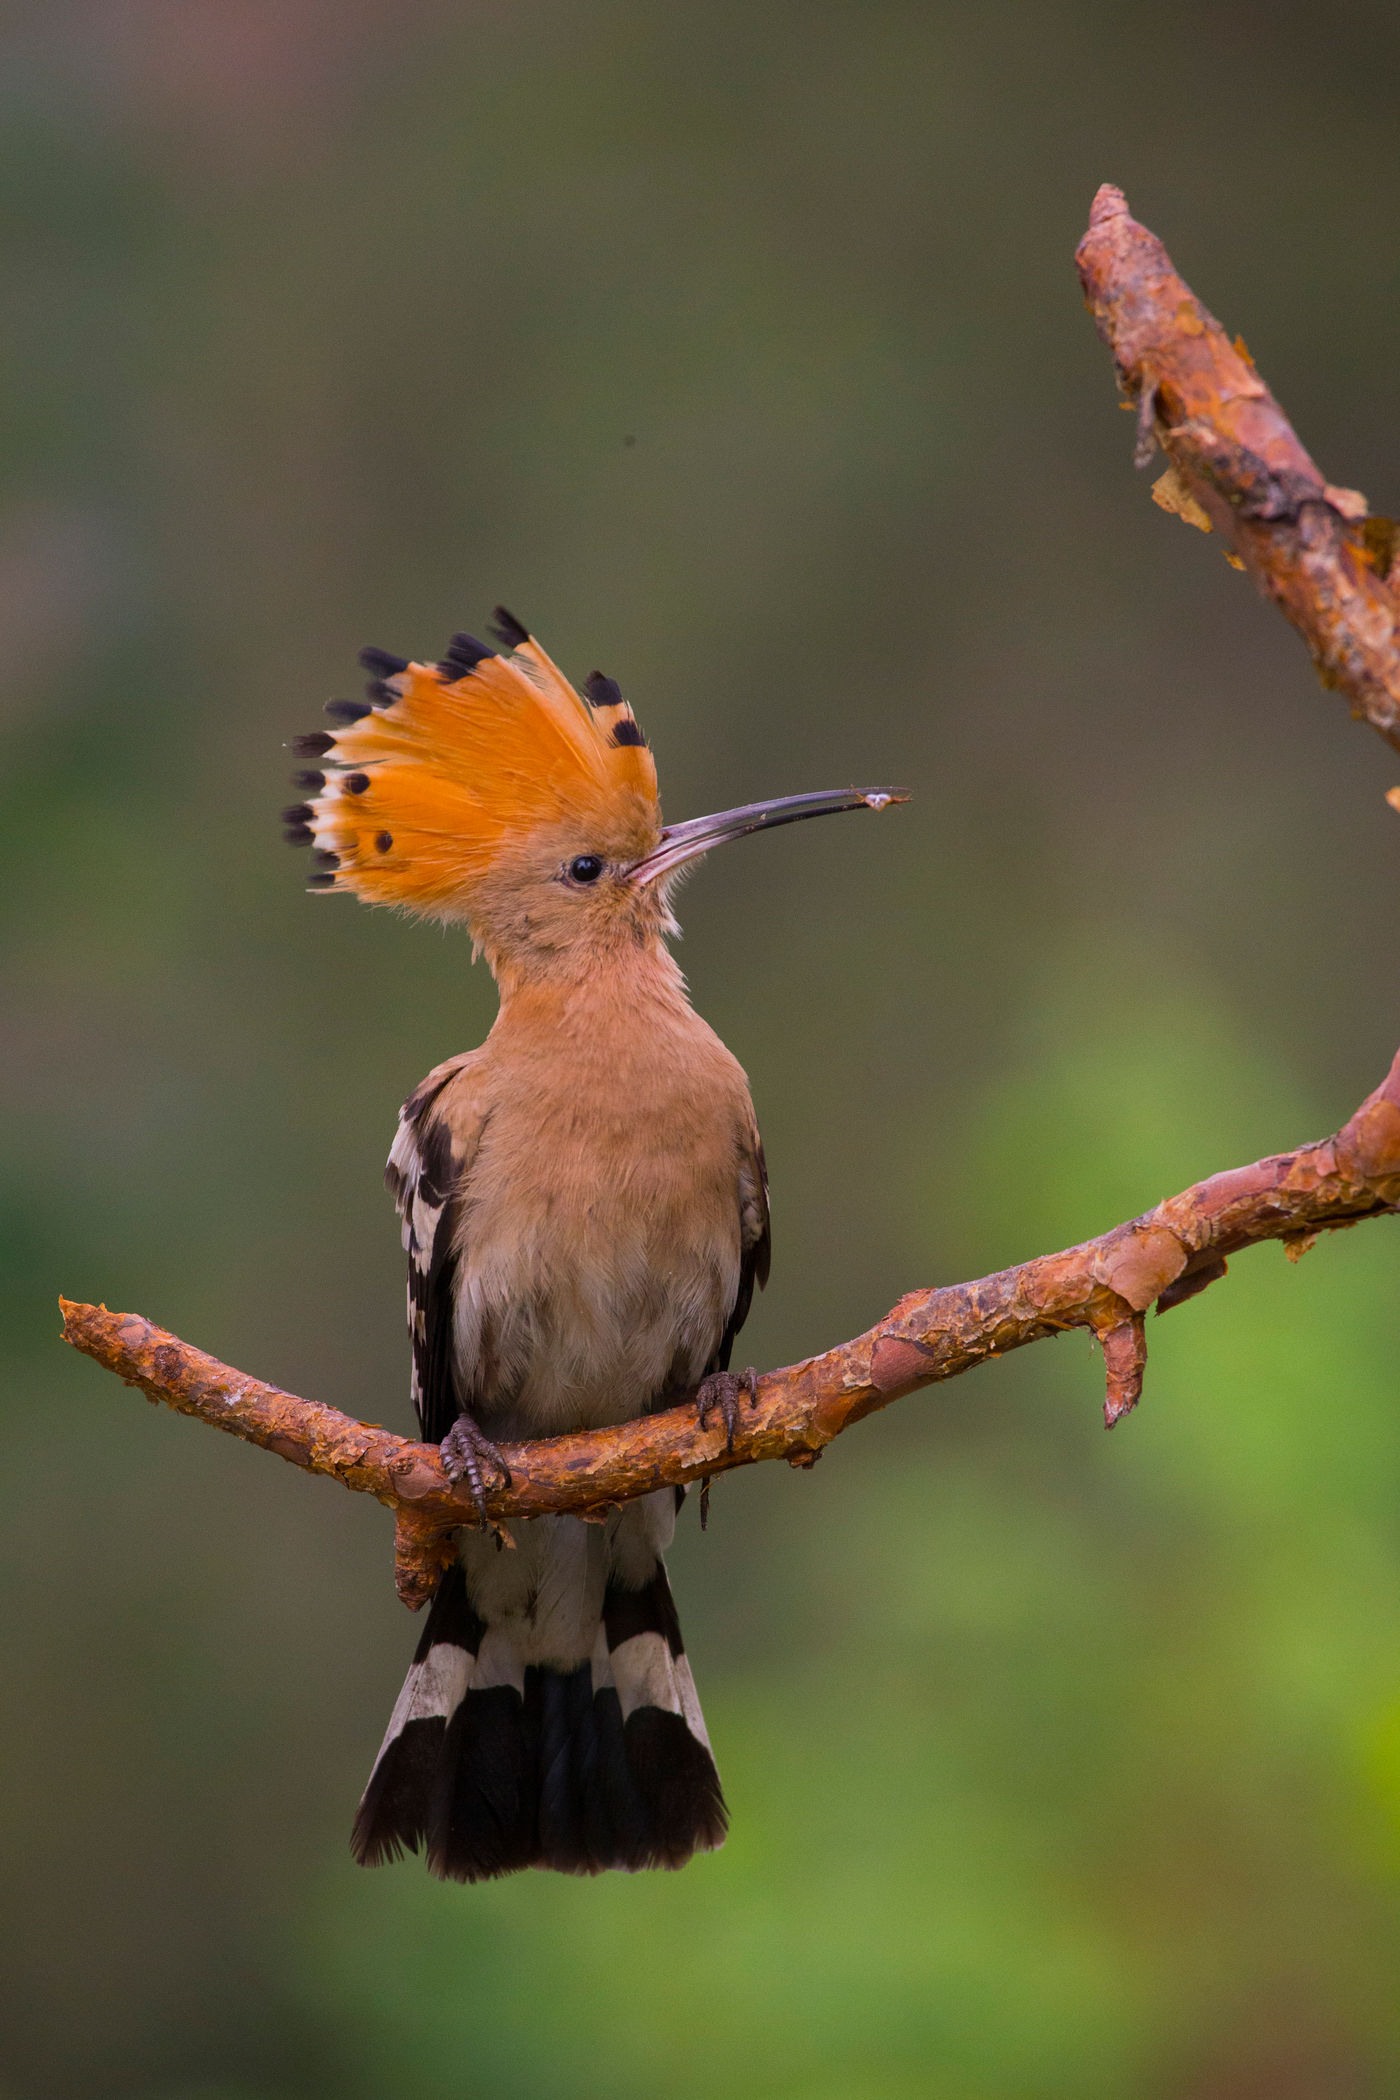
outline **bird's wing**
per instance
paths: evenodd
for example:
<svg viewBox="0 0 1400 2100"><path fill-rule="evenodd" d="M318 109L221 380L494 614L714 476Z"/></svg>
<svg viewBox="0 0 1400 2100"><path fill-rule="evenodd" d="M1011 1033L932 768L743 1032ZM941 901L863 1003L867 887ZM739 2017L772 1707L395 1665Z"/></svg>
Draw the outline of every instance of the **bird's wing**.
<svg viewBox="0 0 1400 2100"><path fill-rule="evenodd" d="M742 1146L739 1182L740 1228L740 1275L735 1299L710 1370L728 1370L733 1344L748 1315L755 1287L762 1289L768 1281L771 1255L771 1237L767 1174L762 1141L755 1124L750 1123Z"/></svg>
<svg viewBox="0 0 1400 2100"><path fill-rule="evenodd" d="M402 1219L403 1244L408 1257L408 1318L412 1349L412 1396L423 1438L436 1444L448 1433L461 1411L453 1368L454 1284L460 1256L459 1228L466 1183L487 1116L472 1069L475 1053L466 1053L435 1068L404 1103L384 1178Z"/></svg>

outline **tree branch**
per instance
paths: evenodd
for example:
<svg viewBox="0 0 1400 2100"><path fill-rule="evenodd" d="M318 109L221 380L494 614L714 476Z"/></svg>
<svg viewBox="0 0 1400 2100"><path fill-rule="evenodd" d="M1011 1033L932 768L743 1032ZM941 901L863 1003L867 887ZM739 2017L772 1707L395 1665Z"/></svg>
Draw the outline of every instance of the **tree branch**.
<svg viewBox="0 0 1400 2100"><path fill-rule="evenodd" d="M1051 1334L1086 1326L1100 1339L1107 1365L1106 1421L1112 1425L1140 1395L1146 1350L1143 1316L1153 1304L1166 1311L1224 1274L1226 1256L1261 1240L1280 1239L1297 1253L1318 1233L1390 1211L1400 1202L1400 1053L1386 1079L1334 1138L1214 1176L1091 1241L969 1283L910 1293L870 1331L823 1354L765 1375L727 1450L722 1426L701 1430L689 1405L593 1432L503 1447L513 1484L486 1497L492 1521L563 1511L601 1517L611 1505L653 1490L775 1457L808 1467L843 1429L901 1396ZM448 1482L438 1451L247 1377L136 1316L63 1300L64 1338L149 1396L384 1501L397 1514L396 1569L400 1595L415 1608L430 1595L454 1529L476 1519L471 1501Z"/></svg>
<svg viewBox="0 0 1400 2100"><path fill-rule="evenodd" d="M1146 466L1158 442L1171 465L1152 493L1160 504L1205 531L1220 531L1233 558L1304 635L1324 686L1339 689L1390 744L1400 750L1400 530L1391 519L1370 515L1363 495L1327 484L1259 375L1241 337L1232 341L1177 274L1160 240L1131 217L1122 191L1104 184L1093 200L1089 228L1076 253L1081 282L1099 334L1114 355L1120 388L1138 410L1137 465Z"/></svg>
<svg viewBox="0 0 1400 2100"><path fill-rule="evenodd" d="M504 1520L562 1510L600 1521L619 1501L770 1458L810 1467L835 1435L895 1399L1051 1334L1088 1327L1104 1350L1108 1426L1138 1403L1146 1360L1145 1313L1169 1310L1223 1275L1229 1254L1274 1238L1296 1259L1319 1233L1400 1208L1400 1052L1389 1073L1335 1137L1211 1177L1093 1240L969 1283L910 1293L870 1331L823 1354L764 1376L728 1447L722 1426L702 1430L690 1405L593 1432L504 1447L513 1485L487 1495L488 1516L509 1544ZM1159 242L1129 217L1121 192L1101 188L1078 260L1087 298L1139 415L1139 457L1160 441L1172 465L1153 494L1193 522L1226 534L1237 557L1307 638L1322 675L1400 749L1400 606L1389 584L1395 527L1366 515L1363 500L1325 485L1239 344L1232 345L1174 272ZM136 1316L63 1300L64 1338L149 1396L381 1500L395 1512L398 1594L415 1609L431 1595L459 1527L477 1521L472 1503L449 1482L437 1450L247 1377Z"/></svg>

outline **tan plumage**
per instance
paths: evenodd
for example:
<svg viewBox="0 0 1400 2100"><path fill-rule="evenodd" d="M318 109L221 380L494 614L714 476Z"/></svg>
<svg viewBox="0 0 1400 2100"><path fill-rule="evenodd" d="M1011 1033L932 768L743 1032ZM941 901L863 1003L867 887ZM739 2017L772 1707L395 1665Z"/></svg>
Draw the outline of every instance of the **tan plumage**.
<svg viewBox="0 0 1400 2100"><path fill-rule="evenodd" d="M514 1438L591 1427L636 1416L663 1396L693 1389L709 1369L738 1293L742 1257L760 1242L766 1225L760 1145L745 1076L734 1058L687 1002L679 972L663 948L624 950L609 970L560 984L529 982L508 991L486 1044L446 1068L423 1127L448 1132L460 1204L454 1246L457 1270L454 1352L459 1394L494 1435Z"/></svg>
<svg viewBox="0 0 1400 2100"><path fill-rule="evenodd" d="M482 1047L436 1067L405 1105L386 1174L404 1222L416 1404L422 1430L477 1495L499 1456L493 1443L626 1420L697 1390L701 1407L737 1405L729 1351L769 1263L764 1162L746 1077L691 1004L669 950L668 888L678 868L724 838L790 818L897 800L891 790L798 797L662 830L651 757L615 684L594 674L585 703L510 615L497 612L507 655L460 635L437 670L369 652L374 707L331 736L300 740L333 770L301 776L315 799L286 813L296 839L320 848L319 884L467 922L500 985L500 1015ZM534 1863L578 1871L677 1863L723 1838L725 1810L660 1557L674 1528L675 1496L667 1490L615 1512L604 1527L558 1516L520 1525L517 1551L499 1554L489 1531L463 1531L460 1567L443 1581L356 1821L355 1851L370 1863L424 1842L435 1871L468 1880Z"/></svg>

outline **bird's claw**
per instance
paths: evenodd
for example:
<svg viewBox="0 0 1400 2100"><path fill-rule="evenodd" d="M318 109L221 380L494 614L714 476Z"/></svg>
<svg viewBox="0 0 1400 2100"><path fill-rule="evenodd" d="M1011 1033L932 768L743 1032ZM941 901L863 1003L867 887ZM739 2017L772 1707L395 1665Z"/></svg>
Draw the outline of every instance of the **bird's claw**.
<svg viewBox="0 0 1400 2100"><path fill-rule="evenodd" d="M512 1486L512 1476L501 1452L495 1443L484 1435L471 1416L463 1412L439 1445L444 1469L455 1488L465 1480L476 1507L479 1520L484 1527L488 1522L485 1500L489 1488L504 1490ZM487 1479L492 1472L498 1477Z"/></svg>
<svg viewBox="0 0 1400 2100"><path fill-rule="evenodd" d="M726 1438L726 1453L733 1453L735 1432L739 1421L741 1395L747 1397L751 1405L757 1402L757 1372L752 1366L740 1373L726 1371L712 1373L703 1380L696 1391L695 1401L698 1428L707 1428L710 1414L717 1409L725 1426Z"/></svg>

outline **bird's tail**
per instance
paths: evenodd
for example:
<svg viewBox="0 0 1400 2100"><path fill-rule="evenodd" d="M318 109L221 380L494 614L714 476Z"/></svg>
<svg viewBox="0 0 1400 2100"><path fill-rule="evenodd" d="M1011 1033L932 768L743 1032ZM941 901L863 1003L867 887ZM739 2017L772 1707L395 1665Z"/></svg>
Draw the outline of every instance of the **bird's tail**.
<svg viewBox="0 0 1400 2100"><path fill-rule="evenodd" d="M430 1870L445 1878L474 1882L535 1865L575 1873L681 1866L696 1852L721 1845L727 1826L726 1810L664 1568L658 1559L646 1585L632 1590L609 1581L589 1658L571 1669L523 1661L520 1636L509 1623L489 1624L476 1612L460 1564L443 1577L355 1821L351 1847L359 1862L372 1866L424 1845Z"/></svg>

